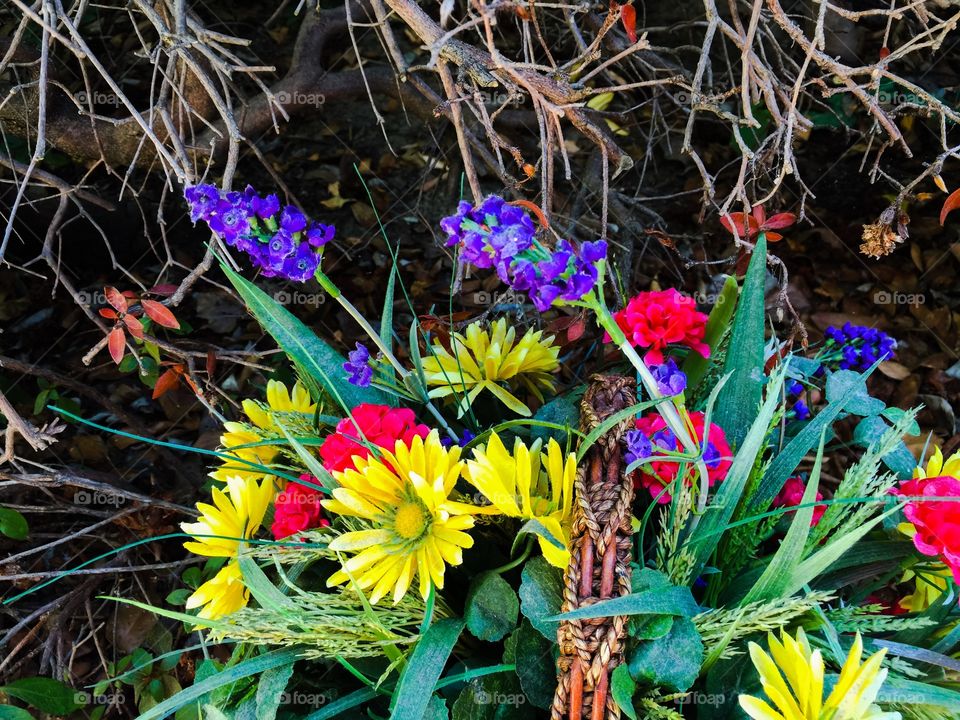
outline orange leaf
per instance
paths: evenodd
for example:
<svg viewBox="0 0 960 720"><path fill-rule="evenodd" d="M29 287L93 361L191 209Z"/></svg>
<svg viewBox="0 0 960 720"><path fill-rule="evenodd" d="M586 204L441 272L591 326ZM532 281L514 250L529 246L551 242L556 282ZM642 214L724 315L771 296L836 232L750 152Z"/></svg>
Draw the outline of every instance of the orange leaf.
<svg viewBox="0 0 960 720"><path fill-rule="evenodd" d="M527 200L516 200L508 203L508 204L525 208L531 212L536 216L542 227L547 228L549 227L549 223L539 206Z"/></svg>
<svg viewBox="0 0 960 720"><path fill-rule="evenodd" d="M637 41L636 24L636 11L633 5L625 5L620 8L622 22L630 42L634 45Z"/></svg>
<svg viewBox="0 0 960 720"><path fill-rule="evenodd" d="M175 368L171 368L158 377L153 390L152 398L157 399L167 392L179 386L179 375Z"/></svg>
<svg viewBox="0 0 960 720"><path fill-rule="evenodd" d="M109 308L102 308L98 310L98 311L101 316L108 319L115 320L119 317L116 311Z"/></svg>
<svg viewBox="0 0 960 720"><path fill-rule="evenodd" d="M119 365L123 359L125 347L125 335L122 327L114 327L108 335L108 346L110 354L115 363Z"/></svg>
<svg viewBox="0 0 960 720"><path fill-rule="evenodd" d="M935 174L933 177L934 182L939 189L945 193L949 191L944 180L939 174Z"/></svg>
<svg viewBox="0 0 960 720"><path fill-rule="evenodd" d="M763 223L762 224L764 228L771 229L783 229L792 226L796 220L796 215L793 213L780 213L772 216Z"/></svg>
<svg viewBox="0 0 960 720"><path fill-rule="evenodd" d="M767 241L771 243L780 241L783 237L783 235L779 233L775 232L771 232L767 231L765 234Z"/></svg>
<svg viewBox="0 0 960 720"><path fill-rule="evenodd" d="M136 318L128 314L123 317L123 321L132 336L137 339L142 340L144 336L144 333L142 323Z"/></svg>
<svg viewBox="0 0 960 720"><path fill-rule="evenodd" d="M167 307L156 301L143 299L140 303L148 317L158 324L165 327L175 329L179 329L180 325L174 315Z"/></svg>
<svg viewBox="0 0 960 720"><path fill-rule="evenodd" d="M105 286L105 295L108 303L119 312L124 312L127 310L128 306L127 298L114 287L110 286Z"/></svg>
<svg viewBox="0 0 960 720"><path fill-rule="evenodd" d="M940 214L940 224L943 225L948 214L959 207L960 207L960 188L949 195L945 201Z"/></svg>

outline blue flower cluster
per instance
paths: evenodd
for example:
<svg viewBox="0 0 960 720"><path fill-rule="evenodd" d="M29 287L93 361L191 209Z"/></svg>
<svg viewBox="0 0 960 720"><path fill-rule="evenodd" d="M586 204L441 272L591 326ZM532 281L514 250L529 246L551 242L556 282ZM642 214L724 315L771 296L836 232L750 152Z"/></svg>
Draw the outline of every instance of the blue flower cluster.
<svg viewBox="0 0 960 720"><path fill-rule="evenodd" d="M804 387L802 383L796 380L791 379L786 382L785 387L785 391L788 399L795 397L797 398L793 403L792 410L796 419L801 421L809 419L811 415L809 407L806 404L799 396L804 392Z"/></svg>
<svg viewBox="0 0 960 720"><path fill-rule="evenodd" d="M826 339L825 349L828 353L832 350L839 353L837 359L839 368L866 371L878 360L889 360L893 358L897 344L895 340L885 333L875 328L853 325L847 321L841 328L829 327L825 332Z"/></svg>
<svg viewBox="0 0 960 720"><path fill-rule="evenodd" d="M356 341L356 349L348 353L348 361L344 363L342 367L348 374L348 381L352 384L359 387L368 387L372 381L373 371L370 362L370 351L361 343Z"/></svg>
<svg viewBox="0 0 960 720"><path fill-rule="evenodd" d="M335 226L310 221L294 206L281 206L277 195L260 196L250 185L243 191L223 192L214 185L202 184L185 188L184 195L190 206L190 215L193 222L202 220L229 245L247 253L255 265L261 268L264 276L270 277L279 276L295 282L304 282L313 277L319 265L323 248L335 235Z"/></svg>
<svg viewBox="0 0 960 720"><path fill-rule="evenodd" d="M685 391L687 379L685 374L678 367L675 360L671 357L666 359L665 363L658 365L651 366L651 373L656 381L657 387L661 394L667 397L677 395Z"/></svg>
<svg viewBox="0 0 960 720"><path fill-rule="evenodd" d="M522 208L508 204L502 197L490 196L475 208L462 200L455 215L443 219L439 225L448 235L447 246L461 247L460 262L484 269L494 268L502 281L514 290L528 293L537 311L544 312L557 300L574 301L581 299L593 290L598 280L597 263L607 257L607 243L601 240L581 244L578 251L566 240L559 240L552 252L536 241L536 225Z"/></svg>
<svg viewBox="0 0 960 720"><path fill-rule="evenodd" d="M653 447L651 441L642 430L636 429L626 431L624 438L626 445L626 451L624 455L624 459L628 465L651 456L653 452Z"/></svg>

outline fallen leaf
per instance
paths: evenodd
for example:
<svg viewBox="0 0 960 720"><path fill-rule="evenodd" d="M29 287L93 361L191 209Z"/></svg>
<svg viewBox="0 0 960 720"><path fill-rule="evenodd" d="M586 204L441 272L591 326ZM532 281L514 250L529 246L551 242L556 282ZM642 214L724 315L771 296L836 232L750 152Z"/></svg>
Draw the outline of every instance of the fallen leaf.
<svg viewBox="0 0 960 720"><path fill-rule="evenodd" d="M910 376L911 370L904 365L895 361L885 361L880 364L878 368L881 373L887 377L896 380L903 380Z"/></svg>

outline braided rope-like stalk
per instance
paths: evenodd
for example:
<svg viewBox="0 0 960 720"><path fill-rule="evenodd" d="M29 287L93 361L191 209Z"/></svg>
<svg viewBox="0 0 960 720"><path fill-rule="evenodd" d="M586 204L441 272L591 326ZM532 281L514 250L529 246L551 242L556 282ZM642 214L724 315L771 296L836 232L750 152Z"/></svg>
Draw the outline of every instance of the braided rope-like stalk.
<svg viewBox="0 0 960 720"><path fill-rule="evenodd" d="M622 438L633 422L629 417L606 432L587 453L577 472L575 487L576 500L571 535L571 560L565 573L562 610L566 612L630 593L631 527L632 481L623 474ZM620 720L620 710L609 692L610 673L622 660L622 645L627 619L624 615L576 621L563 621L558 628L558 642L560 649L558 683L552 707L552 720ZM594 375L581 403L581 429L589 433L609 416L636 403L635 380L626 377Z"/></svg>

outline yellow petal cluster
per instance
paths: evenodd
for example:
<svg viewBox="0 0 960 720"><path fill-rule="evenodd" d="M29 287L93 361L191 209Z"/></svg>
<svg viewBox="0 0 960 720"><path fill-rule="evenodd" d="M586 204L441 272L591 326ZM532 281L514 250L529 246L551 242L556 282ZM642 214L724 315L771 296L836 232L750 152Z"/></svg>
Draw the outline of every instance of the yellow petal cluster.
<svg viewBox="0 0 960 720"><path fill-rule="evenodd" d="M820 650L813 650L803 630L798 629L795 639L782 629L779 642L772 634L768 635L769 655L755 643L749 643L750 657L759 674L763 690L772 705L757 697L742 694L739 698L740 707L754 720L901 720L900 713L883 711L874 702L887 674L887 670L880 667L886 650L881 650L862 662L863 645L859 632L842 667L836 684L828 697L824 700L824 664Z"/></svg>
<svg viewBox="0 0 960 720"><path fill-rule="evenodd" d="M542 443L538 438L529 448L517 437L512 452L508 451L496 433L492 433L486 445L475 449L473 459L468 461L464 474L467 479L491 504L482 511L525 519L536 519L551 537L537 536L545 559L555 566L565 569L568 564L576 463L574 454L565 457L560 446L553 438L547 443L546 452L541 452Z"/></svg>
<svg viewBox="0 0 960 720"><path fill-rule="evenodd" d="M458 413L461 417L482 391L487 390L511 410L523 416L529 416L532 410L513 393L523 387L542 401L545 392L553 392L555 385L551 373L559 367L559 347L553 344L553 336L544 337L542 331L528 330L518 341L515 327L509 326L505 319L499 319L492 324L489 330L485 330L480 322L470 324L463 333L452 333L449 350L439 343L433 345L431 354L423 359L423 368L428 386L432 388L429 393L434 398L455 396L458 402Z"/></svg>
<svg viewBox="0 0 960 720"><path fill-rule="evenodd" d="M916 479L922 479L940 477L952 477L960 480L960 451L955 453L945 460L939 447L935 447L933 454L928 461L926 468L918 467L914 469L913 477Z"/></svg>

